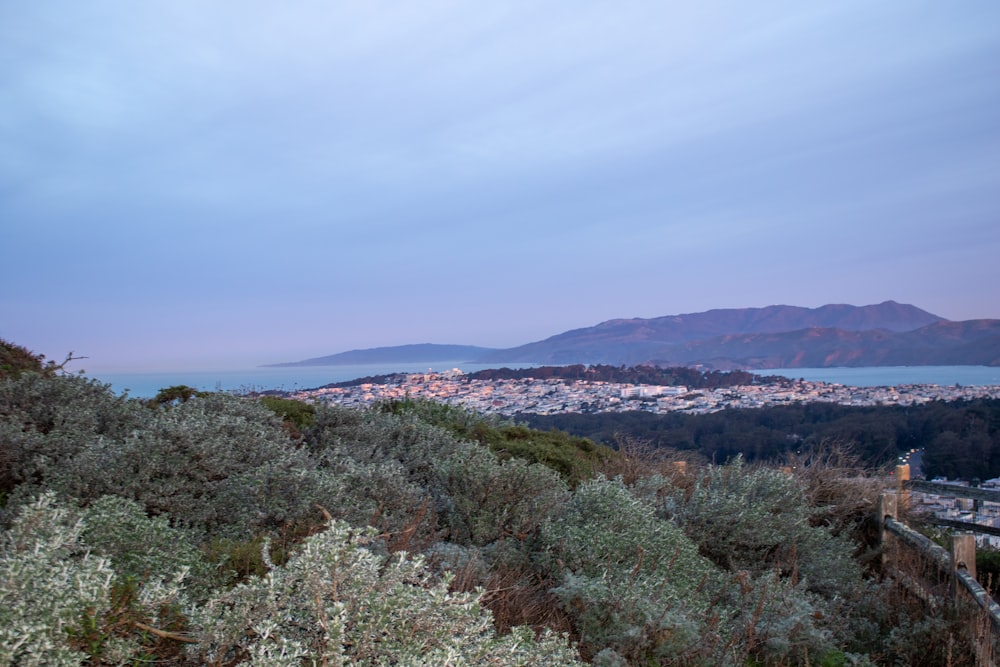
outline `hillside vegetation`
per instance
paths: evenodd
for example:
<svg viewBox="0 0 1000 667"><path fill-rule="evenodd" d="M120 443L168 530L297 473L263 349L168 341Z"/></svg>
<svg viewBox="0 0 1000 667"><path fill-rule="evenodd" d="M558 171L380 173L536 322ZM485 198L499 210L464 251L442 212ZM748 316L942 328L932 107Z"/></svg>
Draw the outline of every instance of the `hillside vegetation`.
<svg viewBox="0 0 1000 667"><path fill-rule="evenodd" d="M0 378L0 523L0 665L602 665L962 665L963 635L949 611L931 614L880 579L869 519L880 483L842 460L801 461L795 475L742 463L680 469L668 455L636 446L616 452L564 434L541 432L426 402L392 403L361 411L170 388L161 401L136 401L84 377L41 373L35 368Z"/></svg>

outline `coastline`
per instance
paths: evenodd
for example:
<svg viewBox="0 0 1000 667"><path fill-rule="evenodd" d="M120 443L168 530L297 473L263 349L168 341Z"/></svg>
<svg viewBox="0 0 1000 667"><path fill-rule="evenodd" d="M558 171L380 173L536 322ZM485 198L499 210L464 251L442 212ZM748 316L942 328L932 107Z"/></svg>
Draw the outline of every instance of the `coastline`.
<svg viewBox="0 0 1000 667"><path fill-rule="evenodd" d="M183 384L204 391L254 391L275 390L293 392L316 388L330 383L341 382L363 377L396 373L422 373L431 370L438 372L457 368L465 373L506 366L502 364L478 364L455 361L451 362L416 362L405 364L391 364L281 368L252 368L232 370L128 372L124 373L89 373L85 375L110 385L117 394L128 390L129 397L150 398L163 388ZM972 366L908 366L904 367L885 367L774 369L758 369L751 372L757 375L781 375L789 378L854 386L890 386L918 384L985 386L1000 385L1000 367ZM529 368L539 364L508 365L506 367Z"/></svg>

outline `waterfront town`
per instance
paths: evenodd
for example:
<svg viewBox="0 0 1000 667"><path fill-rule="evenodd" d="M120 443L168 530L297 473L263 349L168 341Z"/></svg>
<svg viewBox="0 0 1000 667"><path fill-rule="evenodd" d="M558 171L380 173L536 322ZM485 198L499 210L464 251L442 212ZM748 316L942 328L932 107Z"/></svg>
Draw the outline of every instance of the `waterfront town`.
<svg viewBox="0 0 1000 667"><path fill-rule="evenodd" d="M352 407L364 407L380 400L429 399L466 408L481 413L508 416L527 413L546 415L569 412L587 413L642 410L657 413L681 411L693 414L703 414L727 409L756 408L803 402L828 402L854 406L887 405L914 405L936 400L953 400L983 398L1000 398L1000 386L947 386L919 384L890 387L857 387L813 381L798 380L775 384L758 384L709 389L689 389L683 386L641 385L556 379L472 380L456 368L449 371L405 374L387 376L384 383L364 383L353 386L330 386L293 392L290 396L299 400Z"/></svg>

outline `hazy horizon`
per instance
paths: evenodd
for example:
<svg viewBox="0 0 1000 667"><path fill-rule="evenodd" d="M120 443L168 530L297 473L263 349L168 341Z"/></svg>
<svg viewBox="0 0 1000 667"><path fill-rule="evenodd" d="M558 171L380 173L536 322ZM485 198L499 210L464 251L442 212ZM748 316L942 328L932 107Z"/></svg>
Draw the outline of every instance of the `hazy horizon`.
<svg viewBox="0 0 1000 667"><path fill-rule="evenodd" d="M426 1L400 5L172 1L79 3L57 0L0 6L0 336L60 361L70 350L88 358L81 367L102 370L241 368L377 347L422 343L512 347L606 320L776 305L874 304L894 299L951 320L1000 318L1000 4L985 0L956 4L897 0L830 4L707 2L689 6L649 3L512 2L495 5Z"/></svg>
<svg viewBox="0 0 1000 667"><path fill-rule="evenodd" d="M119 374L168 373L228 372L245 371L253 369L279 369L292 370L295 366L287 366L310 359L314 359L346 353L376 349L416 347L427 344L433 344L445 346L461 346L465 343L408 343L404 342L399 344L342 350L300 358L291 358L259 363L206 359L203 363L183 364L132 363L124 365L102 365L95 368L87 364L89 357L82 357L78 360L74 360L67 368L70 372L85 372L89 375L115 375ZM317 368L366 367L378 366L388 368L394 364L389 361L367 363L355 362L343 362L327 365L310 365L299 367L304 369ZM445 362L428 360L415 362L411 359L400 363L407 366L422 367L428 365L440 369L461 362L456 359ZM492 364L481 364L472 359L460 363L471 363L488 367L510 366L510 362L499 362ZM565 333L565 331L558 331L545 336L539 340ZM48 358L60 362L66 355ZM692 313L672 313L665 316L688 315ZM516 347L522 344L537 342L533 340L506 347ZM516 362L513 367L523 366L523 362ZM486 349L506 349L484 347ZM856 304L866 306L875 304ZM601 324L596 321L593 325Z"/></svg>

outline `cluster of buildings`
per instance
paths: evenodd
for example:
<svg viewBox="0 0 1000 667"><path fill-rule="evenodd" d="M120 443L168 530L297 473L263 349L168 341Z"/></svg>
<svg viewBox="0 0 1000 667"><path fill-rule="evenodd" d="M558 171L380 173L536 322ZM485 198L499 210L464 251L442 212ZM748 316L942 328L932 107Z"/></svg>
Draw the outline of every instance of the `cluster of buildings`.
<svg viewBox="0 0 1000 667"><path fill-rule="evenodd" d="M973 499L962 495L963 488L968 488L968 482L935 480L939 484L956 487L953 495L943 490L936 493L921 492L911 492L910 507L917 512L934 516L935 518L974 524L1000 530L1000 502ZM995 548L1000 547L1000 536L978 533L977 542L991 546ZM1000 492L1000 479L991 479L979 485L978 489Z"/></svg>
<svg viewBox="0 0 1000 667"><path fill-rule="evenodd" d="M642 410L657 413L680 411L691 413L708 413L730 408L755 408L800 402L829 402L847 405L913 405L935 400L951 400L981 398L1000 398L1000 386L962 386L910 385L895 387L852 387L836 384L800 380L779 385L752 385L710 389L691 389L681 386L658 386L556 379L472 380L457 369L444 372L419 373L394 376L386 383L368 383L347 387L328 387L294 392L292 398L345 406L364 407L378 401L423 398L460 406L485 414L513 415L520 413L549 414L572 412L601 412Z"/></svg>

